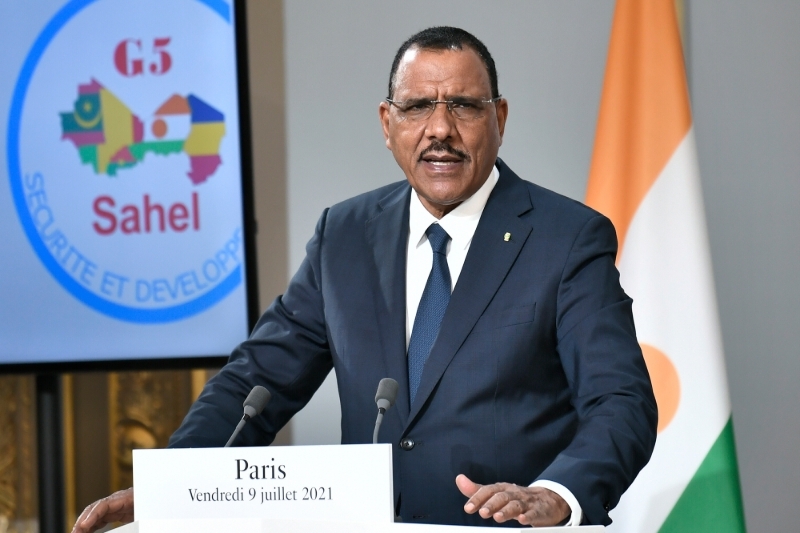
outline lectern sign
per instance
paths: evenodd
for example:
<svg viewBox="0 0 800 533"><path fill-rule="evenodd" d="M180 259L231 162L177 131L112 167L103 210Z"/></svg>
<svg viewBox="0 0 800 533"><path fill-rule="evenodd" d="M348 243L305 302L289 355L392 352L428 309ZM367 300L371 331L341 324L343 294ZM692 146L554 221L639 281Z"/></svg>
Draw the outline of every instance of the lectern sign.
<svg viewBox="0 0 800 533"><path fill-rule="evenodd" d="M134 450L135 520L218 518L248 518L296 519L299 515L312 520L361 520L390 523L393 519L392 460L390 444L376 445L310 446L145 450Z"/></svg>

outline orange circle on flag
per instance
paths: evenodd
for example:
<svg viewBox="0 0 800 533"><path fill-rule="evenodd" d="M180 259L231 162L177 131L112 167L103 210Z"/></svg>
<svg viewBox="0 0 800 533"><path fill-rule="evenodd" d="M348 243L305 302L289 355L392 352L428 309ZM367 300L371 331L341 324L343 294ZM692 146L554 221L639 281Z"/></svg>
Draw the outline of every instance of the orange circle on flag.
<svg viewBox="0 0 800 533"><path fill-rule="evenodd" d="M677 411L680 399L680 383L677 371L669 357L655 347L640 342L640 344L651 380L658 408L658 433L660 433L667 427L674 417Z"/></svg>
<svg viewBox="0 0 800 533"><path fill-rule="evenodd" d="M162 138L167 132L167 125L164 120L159 118L154 121L151 128L154 136L158 138Z"/></svg>

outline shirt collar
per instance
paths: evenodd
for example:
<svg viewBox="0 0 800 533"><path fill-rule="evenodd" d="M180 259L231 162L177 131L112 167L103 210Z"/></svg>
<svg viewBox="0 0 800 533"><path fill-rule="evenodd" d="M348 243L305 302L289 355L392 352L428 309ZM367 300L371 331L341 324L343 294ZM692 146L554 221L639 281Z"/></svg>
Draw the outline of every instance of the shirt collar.
<svg viewBox="0 0 800 533"><path fill-rule="evenodd" d="M489 176L477 192L439 220L424 207L415 191L411 194L409 218L409 240L418 248L426 239L425 232L432 223L438 222L451 238L451 249L459 248L464 249L469 246L483 211L490 195L499 178L497 167L493 166Z"/></svg>

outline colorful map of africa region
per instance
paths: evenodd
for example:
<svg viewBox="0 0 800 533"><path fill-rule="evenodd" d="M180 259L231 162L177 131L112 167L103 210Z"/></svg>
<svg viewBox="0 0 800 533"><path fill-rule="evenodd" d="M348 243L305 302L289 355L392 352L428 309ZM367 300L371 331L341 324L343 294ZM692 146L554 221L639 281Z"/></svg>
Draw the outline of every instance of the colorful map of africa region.
<svg viewBox="0 0 800 533"><path fill-rule="evenodd" d="M205 182L217 169L221 163L219 148L221 140L225 133L224 114L192 94L185 97L175 94L165 101L154 113L155 117L150 126L152 137L146 140L144 123L110 91L93 79L90 84L79 85L73 112L61 113L62 139L69 139L74 143L84 164L91 164L96 174L101 175L116 176L118 169L132 167L141 162L147 152L163 155L184 152L189 156L191 168L187 175L195 185Z"/></svg>

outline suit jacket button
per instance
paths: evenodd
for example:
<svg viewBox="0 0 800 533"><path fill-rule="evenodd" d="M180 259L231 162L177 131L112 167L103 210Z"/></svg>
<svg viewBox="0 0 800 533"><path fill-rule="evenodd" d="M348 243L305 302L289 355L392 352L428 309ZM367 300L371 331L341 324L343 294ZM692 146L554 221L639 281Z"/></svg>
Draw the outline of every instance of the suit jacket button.
<svg viewBox="0 0 800 533"><path fill-rule="evenodd" d="M415 445L415 443L412 439L406 438L405 438L400 441L400 447L404 450L409 451L413 449Z"/></svg>

